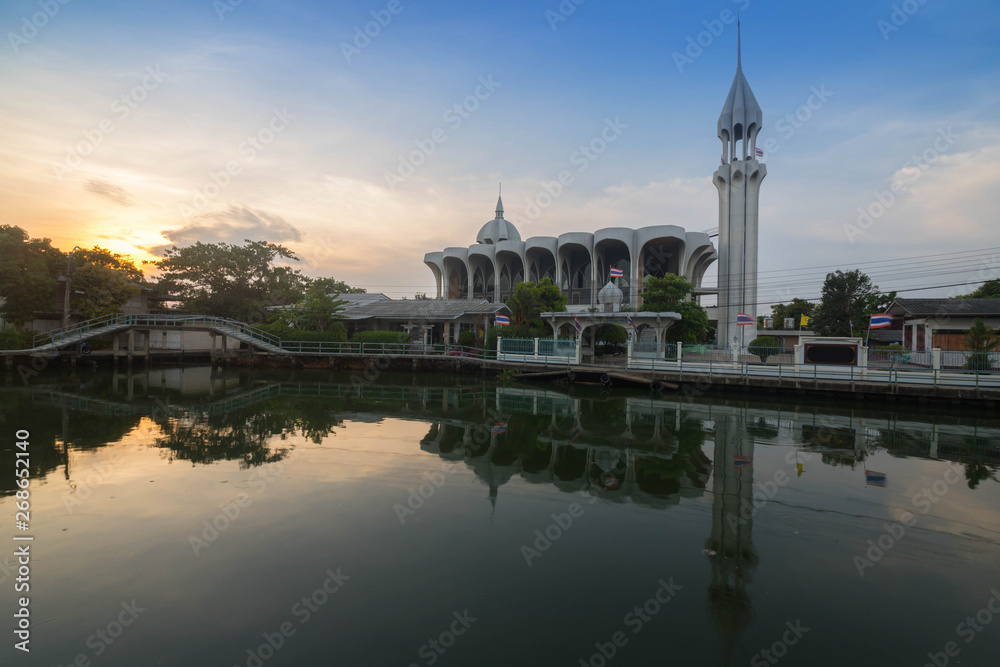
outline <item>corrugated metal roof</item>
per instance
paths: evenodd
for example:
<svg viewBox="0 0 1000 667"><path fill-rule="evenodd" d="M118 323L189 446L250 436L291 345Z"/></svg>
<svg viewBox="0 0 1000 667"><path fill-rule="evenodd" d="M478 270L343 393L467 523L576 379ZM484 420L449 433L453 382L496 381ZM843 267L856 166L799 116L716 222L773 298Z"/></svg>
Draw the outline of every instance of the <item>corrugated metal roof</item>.
<svg viewBox="0 0 1000 667"><path fill-rule="evenodd" d="M985 316L1000 316L1000 299L991 298L985 299L957 298L927 298L923 299L897 299L890 308L890 314L903 314L911 316L949 315L966 317Z"/></svg>
<svg viewBox="0 0 1000 667"><path fill-rule="evenodd" d="M349 320L359 320L372 318L406 320L432 320L436 321L457 319L466 315L494 315L499 312L509 310L504 303L491 303L485 300L421 299L419 300L382 300L365 303L347 305L337 316Z"/></svg>

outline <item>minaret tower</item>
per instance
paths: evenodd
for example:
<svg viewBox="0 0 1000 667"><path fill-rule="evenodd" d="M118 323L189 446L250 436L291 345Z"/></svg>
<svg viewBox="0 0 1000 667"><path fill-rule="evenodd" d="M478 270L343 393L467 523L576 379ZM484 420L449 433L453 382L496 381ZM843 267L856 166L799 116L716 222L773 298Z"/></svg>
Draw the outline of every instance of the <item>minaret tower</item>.
<svg viewBox="0 0 1000 667"><path fill-rule="evenodd" d="M738 57L736 74L718 122L718 136L722 142L723 163L715 173L713 180L719 193L718 346L748 345L756 335L757 295L758 213L760 185L767 173L766 166L757 161L756 146L762 122L762 112L742 70L741 55L741 39L738 34ZM754 319L754 325L736 326L737 315L741 311Z"/></svg>

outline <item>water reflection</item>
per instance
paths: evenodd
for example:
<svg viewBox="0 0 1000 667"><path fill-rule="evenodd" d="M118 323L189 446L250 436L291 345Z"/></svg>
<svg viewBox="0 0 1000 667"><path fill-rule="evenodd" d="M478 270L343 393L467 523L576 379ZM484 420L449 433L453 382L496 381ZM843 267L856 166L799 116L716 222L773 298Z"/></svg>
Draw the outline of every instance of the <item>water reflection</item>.
<svg viewBox="0 0 1000 667"><path fill-rule="evenodd" d="M127 548L138 533L164 558L158 575L178 569L178 581L162 584L170 594L190 576L206 582L204 590L184 590L184 605L211 595L211 615L226 613L230 600L243 600L242 580L267 580L270 572L304 572L304 578L330 565L323 559L334 553L360 570L356 585L380 604L369 603L366 614L383 614L403 604L397 590L411 590L407 604L428 604L450 593L448 610L465 606L468 594L505 631L536 610L513 607L500 591L480 602L481 589L496 586L521 601L565 598L561 613L583 627L605 606L591 604L598 590L616 612L648 594L648 582L675 575L688 586L672 628L683 636L705 636L710 620L718 641L671 647L678 664L706 664L690 656L718 650L711 664L746 664L748 647L767 641L771 630L758 626L776 619L773 607L786 565L804 581L814 567L824 573L808 584L821 592L826 577L862 596L872 578L860 579L850 565L855 547L882 530L881 502L888 512L905 505L913 491L903 490L911 479L926 484L915 470L938 460L961 463L967 488L941 503L976 518L946 516L946 511L922 519L921 530L955 519L940 534L965 535L971 529L978 540L996 518L995 509L976 507L974 495L991 501L1000 463L1000 419L925 411L719 398L684 401L669 395L544 386L511 388L464 378L382 375L375 384L326 373L214 371L211 367L152 369L137 373L80 373L48 384L0 389L0 421L6 427L32 431L32 479L74 479L80 454L128 441L155 448L163 460L188 463L199 470L143 475L140 490L123 479L72 521L54 513L49 538L71 540L102 525L102 515L118 541L107 549ZM561 511L584 492L600 499L543 562L527 572L517 548L553 510ZM463 465L469 486L449 482L415 520L400 525L392 508L431 460ZM200 560L189 554L188 535L238 491L251 493L255 505ZM248 623L247 635L273 627L286 610L285 590L312 589L312 579L275 581L267 604L231 602L240 612L264 614L273 607L277 616ZM833 516L812 542L775 542L775 526ZM896 498L863 496L865 471L876 460ZM990 561L978 566L960 556L966 545L921 563L920 576L934 575L942 558L992 574ZM287 460L281 480L258 497L246 478ZM380 449L374 424L405 421L406 440ZM147 523L139 510L130 518L114 497L171 509ZM281 562L255 571L254 561L273 551L273 544L294 544ZM365 449L352 449L351 468L336 447L350 441L352 425L365 434ZM579 578L596 572L616 572L610 587L593 581L577 598ZM536 655L554 649L528 628L517 632ZM315 658L330 655L325 638L298 644ZM768 484L805 475L778 499L768 494ZM633 657L649 642L647 657L662 654L651 633L635 640ZM400 614L407 617L401 631L423 633L413 607ZM451 562L474 562L493 575L480 579ZM941 606L935 624L964 610L965 602ZM223 646L217 664L231 664L241 646ZM12 474L0 473L0 496L14 492ZM494 524L467 500L488 499ZM247 475L227 476L237 466L217 466L213 475L208 464L235 461ZM134 580L145 580L144 561L127 565ZM390 449L411 457L370 462ZM922 535L903 547L919 554L925 548ZM419 635L401 651L406 656L425 640ZM962 582L963 592L975 599L975 583ZM888 600L904 587L884 585ZM890 611L905 615L912 604L902 603ZM354 634L372 631L366 624L351 627ZM906 463L908 480L891 459ZM590 628L596 635L607 636L605 625ZM446 496L466 503L448 507Z"/></svg>

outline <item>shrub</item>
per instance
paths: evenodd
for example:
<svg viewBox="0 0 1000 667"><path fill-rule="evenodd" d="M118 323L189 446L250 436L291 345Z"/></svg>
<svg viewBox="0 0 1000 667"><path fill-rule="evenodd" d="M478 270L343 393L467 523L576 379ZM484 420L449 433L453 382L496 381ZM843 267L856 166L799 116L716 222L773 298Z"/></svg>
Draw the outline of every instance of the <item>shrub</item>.
<svg viewBox="0 0 1000 667"><path fill-rule="evenodd" d="M24 330L13 327L3 327L0 331L0 349L9 350L14 350L27 349L33 347L33 341L34 333L29 330Z"/></svg>
<svg viewBox="0 0 1000 667"><path fill-rule="evenodd" d="M459 346L472 348L476 347L476 334L472 331L467 330L459 333L458 344Z"/></svg>
<svg viewBox="0 0 1000 667"><path fill-rule="evenodd" d="M767 358L778 351L781 345L777 339L769 336L760 336L751 341L748 347L748 352L759 357L762 362L766 362Z"/></svg>
<svg viewBox="0 0 1000 667"><path fill-rule="evenodd" d="M402 344L408 344L410 340L409 334L405 332L383 331L364 331L357 332L351 337L352 342L393 344L397 343Z"/></svg>
<svg viewBox="0 0 1000 667"><path fill-rule="evenodd" d="M281 322L274 322L257 326L259 328L284 341L333 342L342 342L347 340L346 330L342 322L334 322L325 331L304 330L292 328Z"/></svg>

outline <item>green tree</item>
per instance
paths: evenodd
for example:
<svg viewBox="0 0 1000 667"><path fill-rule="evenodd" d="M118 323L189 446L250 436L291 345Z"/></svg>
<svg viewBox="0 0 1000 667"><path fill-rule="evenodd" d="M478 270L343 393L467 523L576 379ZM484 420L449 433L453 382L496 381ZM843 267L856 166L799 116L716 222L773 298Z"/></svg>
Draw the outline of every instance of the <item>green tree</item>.
<svg viewBox="0 0 1000 667"><path fill-rule="evenodd" d="M956 298L1000 298L1000 278L987 281L969 294L958 297Z"/></svg>
<svg viewBox="0 0 1000 667"><path fill-rule="evenodd" d="M611 324L606 324L597 328L595 335L595 344L603 346L602 353L607 354L616 352L620 352L627 342L627 332L622 326Z"/></svg>
<svg viewBox="0 0 1000 667"><path fill-rule="evenodd" d="M822 299L812 323L813 328L820 336L850 336L852 331L851 322L854 322L853 331L856 336L866 332L869 314L882 312L896 299L896 292L882 293L867 275L856 269L845 272L839 271L827 274L822 291Z"/></svg>
<svg viewBox="0 0 1000 667"><path fill-rule="evenodd" d="M966 337L966 346L971 352L964 366L964 370L985 371L993 370L995 365L990 355L997 347L1000 342L995 331L991 330L981 319L975 318Z"/></svg>
<svg viewBox="0 0 1000 667"><path fill-rule="evenodd" d="M184 300L185 309L193 313L227 317L250 322L261 321L265 307L293 303L302 300L308 279L288 266L276 266L277 262L298 261L298 257L290 250L282 246L262 241L248 241L242 246L224 243L210 244L199 243L181 248L174 246L166 250L163 259L153 263L161 270L160 288Z"/></svg>
<svg viewBox="0 0 1000 667"><path fill-rule="evenodd" d="M144 282L143 273L129 256L120 254L96 246L90 249L78 249L73 252L69 260L71 281L70 310L78 313L85 319L100 317L117 313L127 301L140 294Z"/></svg>
<svg viewBox="0 0 1000 667"><path fill-rule="evenodd" d="M550 278L546 277L537 283L521 282L516 285L513 293L506 303L512 314L511 319L511 325L505 336L528 336L530 329L543 329L546 325L539 315L543 312L561 312L566 310L566 297Z"/></svg>
<svg viewBox="0 0 1000 667"><path fill-rule="evenodd" d="M353 287L342 281L327 277L312 280L309 286L323 290L328 294L363 294L367 293L366 289L357 287Z"/></svg>
<svg viewBox="0 0 1000 667"><path fill-rule="evenodd" d="M760 336L753 339L747 349L750 354L758 356L762 362L766 362L768 357L777 352L777 348L781 346L779 342L776 338L768 336Z"/></svg>
<svg viewBox="0 0 1000 667"><path fill-rule="evenodd" d="M700 305L687 299L694 288L693 284L678 275L669 274L661 278L650 276L645 279L643 293L643 305L639 308L639 312L677 312L683 318L668 329L666 335L669 342L698 343L706 342L709 330L709 321L707 313Z"/></svg>
<svg viewBox="0 0 1000 667"><path fill-rule="evenodd" d="M31 320L35 311L50 310L54 307L59 283L57 277L66 271L66 256L51 245L50 239L31 239L25 230L15 226L0 225L0 297L4 298L0 311L5 323L20 326Z"/></svg>
<svg viewBox="0 0 1000 667"><path fill-rule="evenodd" d="M787 304L776 304L771 306L772 316L775 322L775 328L783 328L783 323L785 319L790 318L794 320L797 329L801 321L802 314L808 317L814 317L817 308L817 304L797 298L793 298L791 302Z"/></svg>
<svg viewBox="0 0 1000 667"><path fill-rule="evenodd" d="M337 322L336 314L342 310L345 302L328 293L314 285L307 291L299 313L299 323L303 329L315 331L324 331Z"/></svg>

